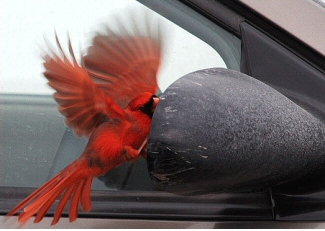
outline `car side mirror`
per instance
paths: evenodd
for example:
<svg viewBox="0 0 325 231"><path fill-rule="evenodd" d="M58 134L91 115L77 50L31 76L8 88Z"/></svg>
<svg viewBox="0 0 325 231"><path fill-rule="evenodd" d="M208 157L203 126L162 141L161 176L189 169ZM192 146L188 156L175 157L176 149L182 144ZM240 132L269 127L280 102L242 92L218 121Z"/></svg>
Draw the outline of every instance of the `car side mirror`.
<svg viewBox="0 0 325 231"><path fill-rule="evenodd" d="M198 71L187 75L174 82L161 96L161 101L154 114L148 149L148 168L151 178L155 185L163 189L177 194L196 195L230 191L251 191L271 187L277 190L315 190L325 185L325 142L325 123L271 87L249 76L233 70L215 68Z"/></svg>

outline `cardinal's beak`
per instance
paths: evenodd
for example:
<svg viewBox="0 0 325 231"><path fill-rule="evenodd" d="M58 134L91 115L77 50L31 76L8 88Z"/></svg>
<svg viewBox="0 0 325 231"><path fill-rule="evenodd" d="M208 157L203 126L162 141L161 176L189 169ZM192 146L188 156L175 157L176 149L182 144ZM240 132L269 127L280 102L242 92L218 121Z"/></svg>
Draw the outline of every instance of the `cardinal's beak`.
<svg viewBox="0 0 325 231"><path fill-rule="evenodd" d="M154 112L160 101L160 98L156 96L153 97L154 104L153 102L152 112Z"/></svg>

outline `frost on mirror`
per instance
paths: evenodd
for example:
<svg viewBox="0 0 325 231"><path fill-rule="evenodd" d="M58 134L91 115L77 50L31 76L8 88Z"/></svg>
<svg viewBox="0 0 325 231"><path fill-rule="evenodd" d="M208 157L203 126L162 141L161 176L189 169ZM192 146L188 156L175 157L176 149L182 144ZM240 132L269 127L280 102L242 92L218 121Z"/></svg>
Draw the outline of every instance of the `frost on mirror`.
<svg viewBox="0 0 325 231"><path fill-rule="evenodd" d="M88 140L75 138L72 131L68 130L64 122L64 117L58 112L56 103L52 97L54 90L49 87L43 75L44 70L42 56L48 49L44 37L53 45L55 45L55 30L67 52L68 50L68 33L71 40L77 58L87 50L97 32L103 30L106 24L110 23L115 15L126 15L130 10L140 12L152 11L136 1L124 0L97 0L73 0L69 1L59 0L36 1L27 0L1 0L1 46L0 55L1 83L0 87L1 97L1 108L0 112L1 126L1 169L0 180L1 186L28 187L37 187L44 183L50 176L65 167L61 165L53 166L53 162L60 162L56 154L63 151L70 162L79 157ZM162 22L164 29L164 38L163 59L158 84L162 92L177 79L190 72L210 67L226 67L219 54L208 45L196 37L164 18L157 15ZM94 188L97 189L105 187L102 182L97 181ZM72 144L71 149L63 150L62 145L67 143ZM130 170L127 168L123 170L126 174L130 174ZM118 172L113 174L118 177ZM105 183L110 184L109 180Z"/></svg>

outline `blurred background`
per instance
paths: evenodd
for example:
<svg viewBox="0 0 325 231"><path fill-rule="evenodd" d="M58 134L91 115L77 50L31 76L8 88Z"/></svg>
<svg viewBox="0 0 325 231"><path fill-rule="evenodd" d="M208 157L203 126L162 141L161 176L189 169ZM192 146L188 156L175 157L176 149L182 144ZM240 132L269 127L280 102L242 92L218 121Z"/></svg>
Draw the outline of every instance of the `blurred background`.
<svg viewBox="0 0 325 231"><path fill-rule="evenodd" d="M42 73L44 70L42 56L48 49L44 37L49 40L52 45L56 46L54 35L56 31L63 46L67 47L67 39L69 33L77 58L80 54L80 51L84 53L90 44L95 33L102 30L106 24L112 26L114 16L127 16L130 11L142 12L150 11L163 22L165 29L164 33L166 40L164 48L164 56L163 65L160 74L159 84L162 91L166 89L174 80L192 71L209 67L225 67L223 60L209 45L150 10L146 7L134 0L72 0L68 1L62 0L1 0L0 15L0 30L1 40L0 59L1 80L0 93L31 94L49 94L53 92L47 85Z"/></svg>

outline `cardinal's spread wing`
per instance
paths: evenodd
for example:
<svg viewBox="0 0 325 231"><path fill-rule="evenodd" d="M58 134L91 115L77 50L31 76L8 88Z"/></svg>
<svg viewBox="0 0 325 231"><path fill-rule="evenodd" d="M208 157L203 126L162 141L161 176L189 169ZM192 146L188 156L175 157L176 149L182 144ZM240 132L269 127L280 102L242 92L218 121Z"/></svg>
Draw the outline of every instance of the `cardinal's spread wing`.
<svg viewBox="0 0 325 231"><path fill-rule="evenodd" d="M157 74L160 63L160 43L159 39L155 39L149 35L142 36L139 34L132 35L125 33L123 35L110 32L105 35L98 35L94 37L93 45L88 49L89 54L83 58L83 66L79 65L75 58L70 43L70 59L63 51L60 44L57 39L61 54L53 53L45 57L45 66L46 70L45 75L49 81L49 85L56 90L55 98L59 105L59 110L66 118L67 125L73 128L78 136L89 136L93 131L98 126L109 118L121 118L125 116L124 109L130 101L141 93L146 92L156 93L158 91L157 80Z"/></svg>
<svg viewBox="0 0 325 231"><path fill-rule="evenodd" d="M54 52L44 57L46 70L44 74L49 81L49 85L57 91L54 96L59 105L59 110L66 118L67 125L73 128L78 136L88 136L92 133L94 129L109 118L122 118L126 115L124 111L112 98L101 91L90 77L88 74L86 69L78 64L75 58L70 44L70 55L72 56L71 61L69 58L63 51L57 37L56 36L58 45L60 49L60 55Z"/></svg>
<svg viewBox="0 0 325 231"><path fill-rule="evenodd" d="M84 63L90 76L95 80L100 89L113 98L121 107L125 108L130 101L143 92L158 93L157 74L160 64L161 48L159 40L148 36L142 36L118 35L108 31L109 35L98 35L94 38L93 45L89 48L88 53L84 58Z"/></svg>

